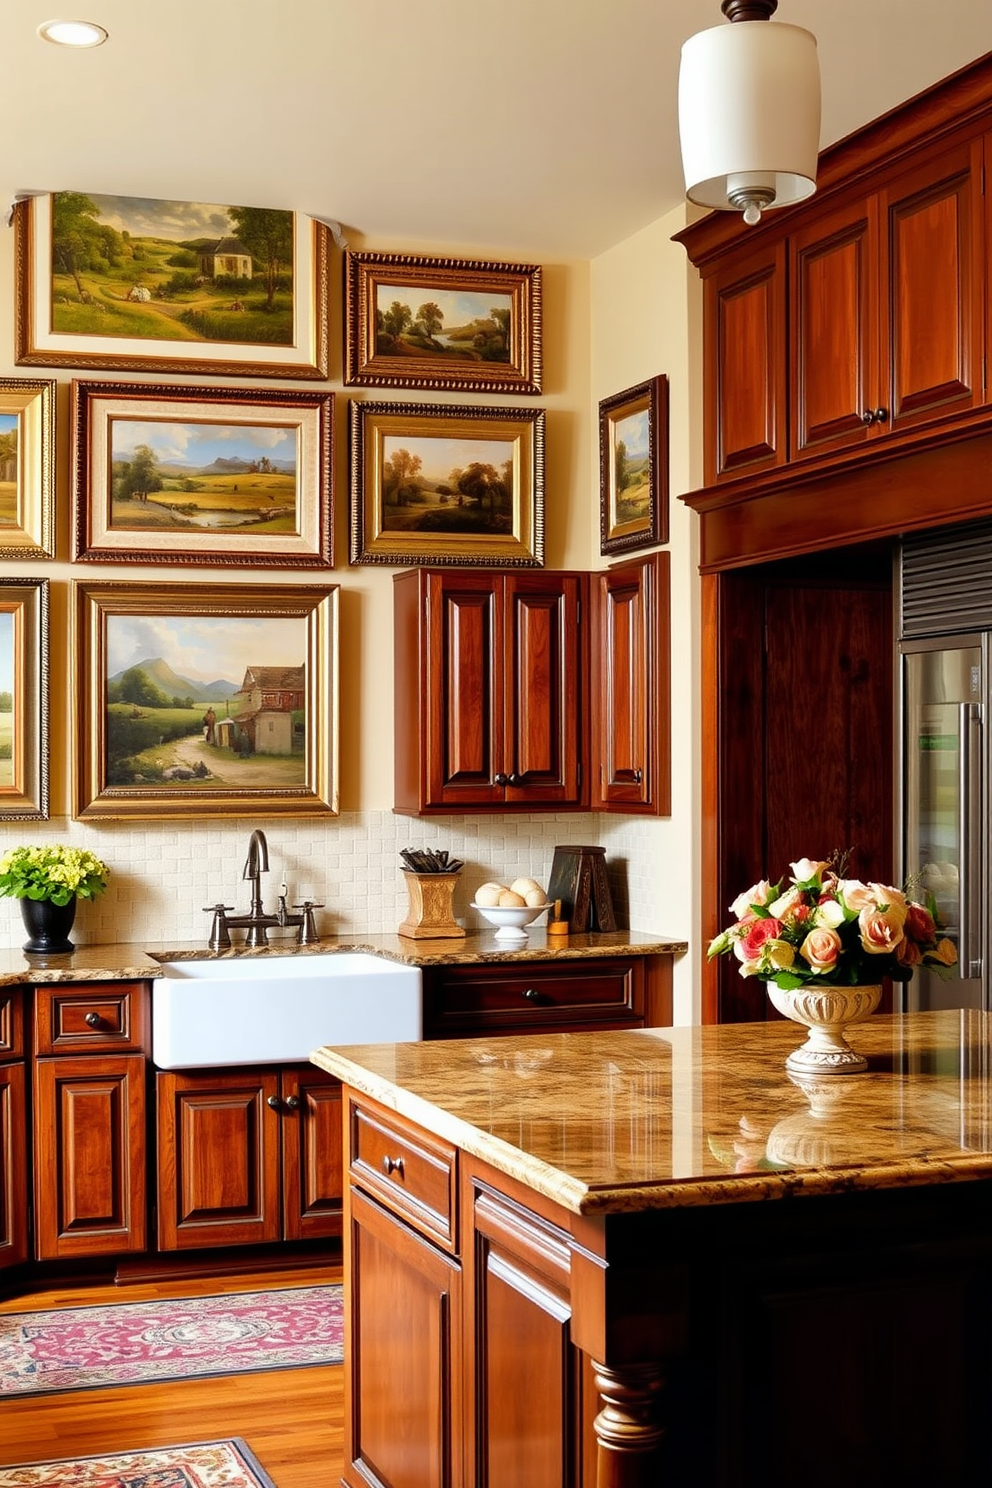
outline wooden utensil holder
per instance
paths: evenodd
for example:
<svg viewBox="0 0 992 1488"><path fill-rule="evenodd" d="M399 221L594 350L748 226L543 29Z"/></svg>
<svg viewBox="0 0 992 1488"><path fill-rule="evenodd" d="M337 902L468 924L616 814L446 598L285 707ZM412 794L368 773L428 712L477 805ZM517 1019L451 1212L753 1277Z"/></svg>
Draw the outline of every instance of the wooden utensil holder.
<svg viewBox="0 0 992 1488"><path fill-rule="evenodd" d="M398 928L398 934L407 938L453 938L466 936L465 929L457 924L453 915L453 896L458 874L419 874L403 869L410 901L407 918Z"/></svg>

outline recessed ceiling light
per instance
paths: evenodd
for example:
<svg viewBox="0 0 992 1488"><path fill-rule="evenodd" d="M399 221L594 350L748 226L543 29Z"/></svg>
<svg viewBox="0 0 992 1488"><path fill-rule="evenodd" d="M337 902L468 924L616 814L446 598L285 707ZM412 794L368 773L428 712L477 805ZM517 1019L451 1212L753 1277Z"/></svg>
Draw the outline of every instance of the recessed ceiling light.
<svg viewBox="0 0 992 1488"><path fill-rule="evenodd" d="M70 20L53 20L44 23L38 27L38 34L43 39L58 45L79 48L95 47L105 42L108 38L108 32L102 26L88 21Z"/></svg>

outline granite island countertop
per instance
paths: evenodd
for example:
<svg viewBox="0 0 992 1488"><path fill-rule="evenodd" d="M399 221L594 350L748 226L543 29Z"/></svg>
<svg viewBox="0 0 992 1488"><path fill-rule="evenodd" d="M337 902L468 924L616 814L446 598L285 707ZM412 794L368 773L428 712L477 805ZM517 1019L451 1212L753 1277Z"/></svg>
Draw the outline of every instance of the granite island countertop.
<svg viewBox="0 0 992 1488"><path fill-rule="evenodd" d="M787 1022L491 1038L316 1050L312 1060L345 1083L575 1213L603 1213L776 1199L825 1193L992 1179L992 1069L989 1016L972 1010L877 1016L849 1031L850 1042L870 1060L867 1073L797 1082L784 1070L785 1056L802 1042L804 1031Z"/></svg>
<svg viewBox="0 0 992 1488"><path fill-rule="evenodd" d="M142 979L160 977L162 961L325 954L362 951L411 966L464 965L516 962L587 960L615 956L679 955L688 951L687 941L636 931L601 932L550 938L542 928L529 932L526 944L509 948L491 931L468 932L464 937L439 939L408 939L395 934L351 935L325 938L305 946L274 936L267 947L250 950L239 944L220 952L211 952L204 943L150 942L84 945L65 955L44 956L13 949L0 950L0 985L35 984Z"/></svg>

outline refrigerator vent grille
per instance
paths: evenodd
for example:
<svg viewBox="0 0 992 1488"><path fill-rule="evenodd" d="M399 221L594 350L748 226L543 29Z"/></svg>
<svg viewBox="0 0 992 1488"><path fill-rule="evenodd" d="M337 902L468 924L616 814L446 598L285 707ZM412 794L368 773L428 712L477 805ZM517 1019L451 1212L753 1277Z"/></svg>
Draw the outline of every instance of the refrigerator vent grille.
<svg viewBox="0 0 992 1488"><path fill-rule="evenodd" d="M901 547L900 582L900 631L902 639L992 629L992 523L981 523L903 539Z"/></svg>

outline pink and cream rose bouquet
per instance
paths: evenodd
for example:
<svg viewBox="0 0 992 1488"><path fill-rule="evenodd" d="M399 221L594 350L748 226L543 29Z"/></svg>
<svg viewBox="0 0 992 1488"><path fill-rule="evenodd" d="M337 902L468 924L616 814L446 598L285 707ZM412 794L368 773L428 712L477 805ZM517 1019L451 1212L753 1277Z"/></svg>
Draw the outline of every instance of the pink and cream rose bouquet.
<svg viewBox="0 0 992 1488"><path fill-rule="evenodd" d="M809 984L854 986L879 983L884 976L905 982L920 965L945 971L958 960L953 942L940 935L933 903L924 904L908 897L905 891L881 883L865 883L842 876L844 861L816 861L805 858L791 864L792 875L787 884L761 881L739 896L730 907L736 921L709 944L708 958L731 952L738 959L740 975L776 983L784 991Z"/></svg>

